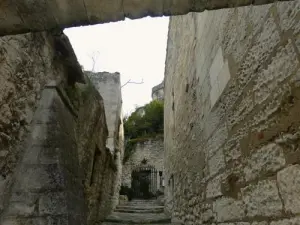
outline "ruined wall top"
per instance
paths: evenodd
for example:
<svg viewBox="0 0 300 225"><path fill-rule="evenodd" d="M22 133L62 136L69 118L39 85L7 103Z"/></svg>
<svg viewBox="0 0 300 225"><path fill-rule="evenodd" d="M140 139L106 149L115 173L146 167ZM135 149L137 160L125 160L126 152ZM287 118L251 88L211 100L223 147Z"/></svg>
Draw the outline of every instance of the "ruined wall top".
<svg viewBox="0 0 300 225"><path fill-rule="evenodd" d="M154 86L152 89L152 99L155 100L163 100L164 98L164 81L158 85Z"/></svg>
<svg viewBox="0 0 300 225"><path fill-rule="evenodd" d="M103 72L96 73L88 71L85 71L86 75L87 75L102 97L104 101L106 119L109 135L108 134L107 147L112 153L119 146L115 142L118 138L119 132L119 128L121 121L122 105L121 86L120 77L120 73L116 72L115 73Z"/></svg>

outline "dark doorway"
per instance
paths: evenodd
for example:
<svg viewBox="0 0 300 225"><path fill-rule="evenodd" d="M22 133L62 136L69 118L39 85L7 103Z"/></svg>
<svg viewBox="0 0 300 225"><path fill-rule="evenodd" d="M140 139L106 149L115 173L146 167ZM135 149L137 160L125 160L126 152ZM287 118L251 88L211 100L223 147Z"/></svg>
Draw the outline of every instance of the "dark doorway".
<svg viewBox="0 0 300 225"><path fill-rule="evenodd" d="M149 199L155 197L155 193L156 193L158 189L157 184L157 171L154 167L150 166L148 166L142 165L144 166L140 166L134 170L133 169L132 176L132 185L131 185L133 193L133 198L140 199Z"/></svg>

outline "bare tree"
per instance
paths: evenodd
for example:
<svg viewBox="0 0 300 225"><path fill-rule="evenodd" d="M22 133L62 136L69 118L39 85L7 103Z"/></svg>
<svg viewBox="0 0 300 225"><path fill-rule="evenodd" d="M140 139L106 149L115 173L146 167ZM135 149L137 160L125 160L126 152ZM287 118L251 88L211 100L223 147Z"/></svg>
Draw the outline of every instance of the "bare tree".
<svg viewBox="0 0 300 225"><path fill-rule="evenodd" d="M142 81L138 82L133 81L132 82L130 78L126 83L121 86L121 88L122 88L128 84L143 84L144 82L142 78Z"/></svg>
<svg viewBox="0 0 300 225"><path fill-rule="evenodd" d="M100 54L100 52L98 51L94 52L96 51L92 52L93 53L89 54L89 56L92 61L92 67L91 71L94 72L95 72L95 69L98 58Z"/></svg>

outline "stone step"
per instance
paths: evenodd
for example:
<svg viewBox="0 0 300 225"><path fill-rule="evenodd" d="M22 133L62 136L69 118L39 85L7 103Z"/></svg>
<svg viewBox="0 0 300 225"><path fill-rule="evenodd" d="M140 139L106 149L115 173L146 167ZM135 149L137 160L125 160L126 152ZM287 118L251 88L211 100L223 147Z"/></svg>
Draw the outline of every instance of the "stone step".
<svg viewBox="0 0 300 225"><path fill-rule="evenodd" d="M164 206L148 206L150 205L146 206L148 205L142 206L137 206L123 205L119 205L118 204L117 209L164 209Z"/></svg>
<svg viewBox="0 0 300 225"><path fill-rule="evenodd" d="M158 204L158 201L128 201L128 203L135 204Z"/></svg>
<svg viewBox="0 0 300 225"><path fill-rule="evenodd" d="M162 205L162 203L156 202L151 203L145 202L144 203L140 202L127 202L123 204L126 205L142 205L140 206L147 205L152 205L150 206L155 205Z"/></svg>
<svg viewBox="0 0 300 225"><path fill-rule="evenodd" d="M123 224L166 224L171 223L171 219L164 214L162 213L127 213L119 212L115 212L113 213L107 217L104 222L109 222Z"/></svg>
<svg viewBox="0 0 300 225"><path fill-rule="evenodd" d="M163 213L164 211L163 207L157 208L134 208L127 207L123 208L118 208L114 211L118 212L135 213Z"/></svg>
<svg viewBox="0 0 300 225"><path fill-rule="evenodd" d="M119 223L107 222L103 222L105 223L101 223L101 225L121 225L119 224L126 225L133 225L130 223L131 224L127 223ZM153 225L174 225L170 223L162 223L160 224L150 224ZM149 224L143 224L146 225L151 225Z"/></svg>

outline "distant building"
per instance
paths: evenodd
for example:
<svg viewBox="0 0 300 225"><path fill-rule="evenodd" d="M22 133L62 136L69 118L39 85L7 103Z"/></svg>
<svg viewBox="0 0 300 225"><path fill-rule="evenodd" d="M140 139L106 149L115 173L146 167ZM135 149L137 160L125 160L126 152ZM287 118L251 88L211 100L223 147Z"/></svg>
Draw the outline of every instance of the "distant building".
<svg viewBox="0 0 300 225"><path fill-rule="evenodd" d="M164 100L164 81L158 85L153 87L152 90L152 99L155 100Z"/></svg>

